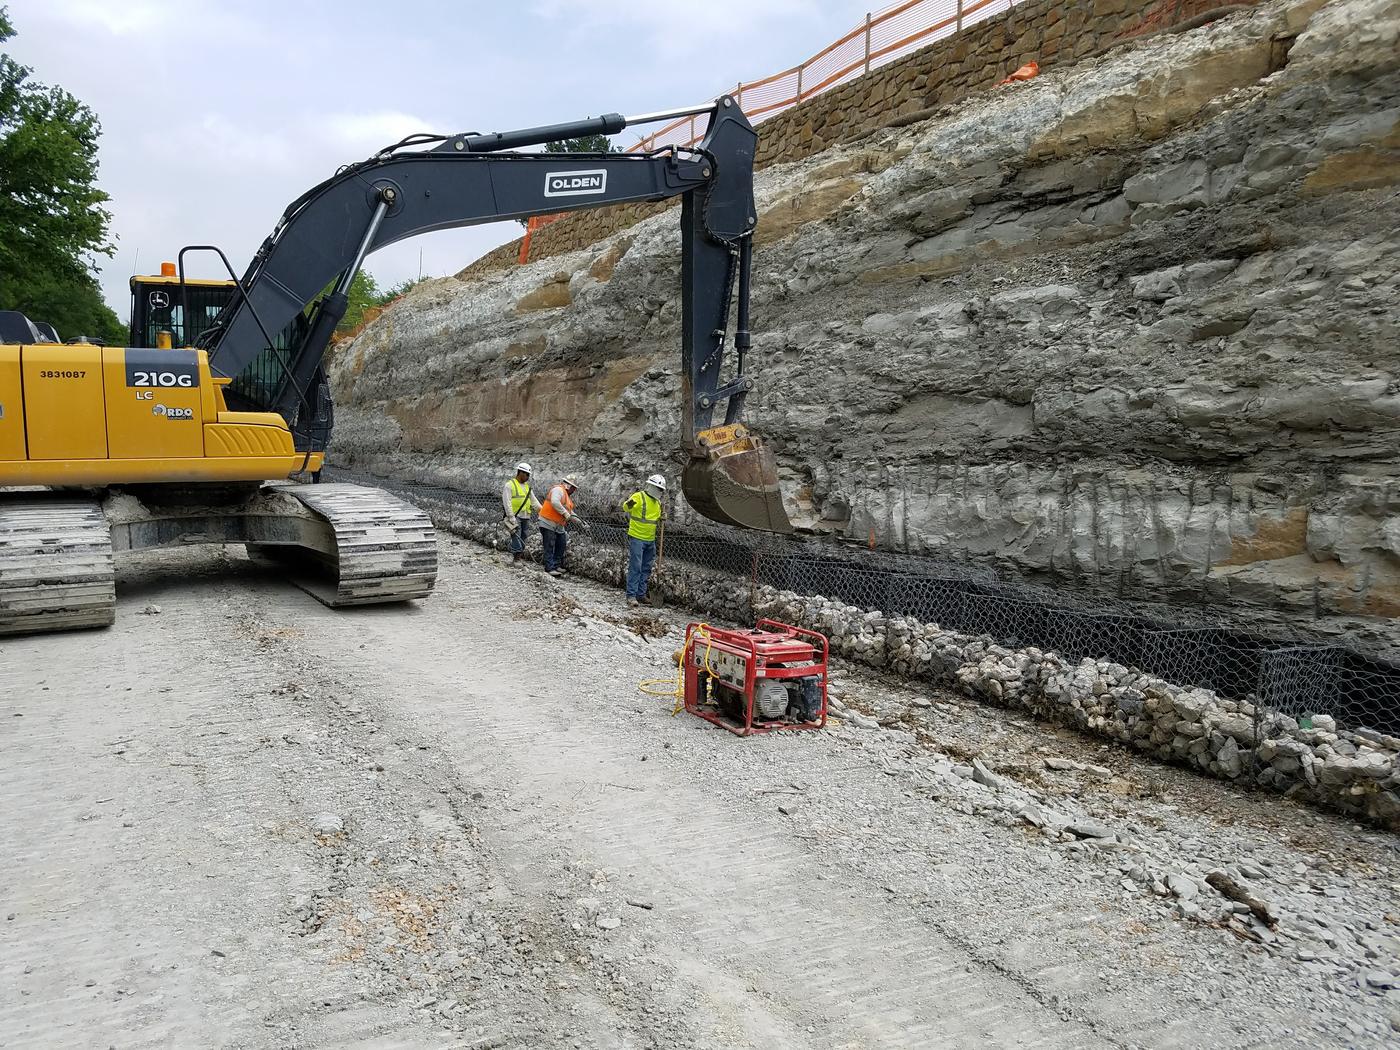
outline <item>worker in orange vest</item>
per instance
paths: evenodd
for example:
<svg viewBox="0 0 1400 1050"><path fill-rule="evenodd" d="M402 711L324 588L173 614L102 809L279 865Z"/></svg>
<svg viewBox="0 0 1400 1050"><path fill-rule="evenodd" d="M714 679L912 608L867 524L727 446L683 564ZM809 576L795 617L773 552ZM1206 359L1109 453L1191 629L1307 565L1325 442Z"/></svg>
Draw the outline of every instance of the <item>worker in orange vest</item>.
<svg viewBox="0 0 1400 1050"><path fill-rule="evenodd" d="M543 543L544 565L545 571L556 578L564 575L563 563L567 545L566 527L571 521L586 529L588 524L575 513L573 495L577 491L578 481L576 475L570 474L563 477L550 491L539 512L539 524Z"/></svg>

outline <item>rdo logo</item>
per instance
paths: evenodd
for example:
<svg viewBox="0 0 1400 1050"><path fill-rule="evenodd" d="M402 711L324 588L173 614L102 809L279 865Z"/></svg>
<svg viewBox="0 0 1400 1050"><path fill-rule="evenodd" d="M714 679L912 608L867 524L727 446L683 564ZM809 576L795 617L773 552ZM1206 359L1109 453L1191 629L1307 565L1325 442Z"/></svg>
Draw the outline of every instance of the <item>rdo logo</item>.
<svg viewBox="0 0 1400 1050"><path fill-rule="evenodd" d="M163 416L170 420L193 420L193 408L169 407L162 404L158 404L152 407L152 415Z"/></svg>

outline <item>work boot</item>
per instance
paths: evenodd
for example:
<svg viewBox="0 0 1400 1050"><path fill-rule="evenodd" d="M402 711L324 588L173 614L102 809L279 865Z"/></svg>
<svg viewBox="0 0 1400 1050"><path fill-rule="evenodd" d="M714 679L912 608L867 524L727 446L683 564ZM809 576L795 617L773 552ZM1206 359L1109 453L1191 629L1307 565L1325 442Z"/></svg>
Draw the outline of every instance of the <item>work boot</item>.
<svg viewBox="0 0 1400 1050"><path fill-rule="evenodd" d="M548 574L552 577L557 578L564 576L564 571L556 568L557 569L549 570Z"/></svg>
<svg viewBox="0 0 1400 1050"><path fill-rule="evenodd" d="M629 596L627 599L627 607L632 608L638 607L640 603L639 603L638 599Z"/></svg>

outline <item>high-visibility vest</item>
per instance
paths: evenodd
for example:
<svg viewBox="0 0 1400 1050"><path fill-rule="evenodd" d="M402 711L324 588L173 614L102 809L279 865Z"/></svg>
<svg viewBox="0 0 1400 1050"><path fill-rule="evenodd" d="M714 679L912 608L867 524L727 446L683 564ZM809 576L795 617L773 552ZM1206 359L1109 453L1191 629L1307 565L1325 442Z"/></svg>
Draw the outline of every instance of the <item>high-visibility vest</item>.
<svg viewBox="0 0 1400 1050"><path fill-rule="evenodd" d="M523 483L514 477L510 478L512 516L520 517L521 512L528 509L532 494L528 483Z"/></svg>
<svg viewBox="0 0 1400 1050"><path fill-rule="evenodd" d="M542 506L539 513L541 518L562 527L566 524L567 519L556 510L553 504L554 496L556 492L560 493L563 504L571 514L575 506L565 485L559 484L550 490L548 497Z"/></svg>
<svg viewBox="0 0 1400 1050"><path fill-rule="evenodd" d="M629 520L628 533L630 537L645 541L655 541L657 532L657 525L662 515L661 501L640 490L623 502L623 509ZM636 510L640 503L640 515Z"/></svg>

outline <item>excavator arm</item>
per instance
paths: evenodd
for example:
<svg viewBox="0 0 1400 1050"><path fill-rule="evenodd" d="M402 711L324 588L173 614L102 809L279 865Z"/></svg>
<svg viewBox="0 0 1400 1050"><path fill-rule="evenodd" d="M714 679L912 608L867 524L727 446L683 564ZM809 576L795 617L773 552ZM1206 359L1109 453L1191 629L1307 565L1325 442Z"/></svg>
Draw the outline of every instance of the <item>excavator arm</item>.
<svg viewBox="0 0 1400 1050"><path fill-rule="evenodd" d="M291 204L238 283L239 293L204 339L213 373L230 378L250 407L278 412L289 422L300 450L319 451L328 436L329 403L320 370L324 352L345 312L351 281L370 252L424 232L630 202L682 198L682 295L683 445L691 458L682 478L687 500L702 515L727 524L779 532L792 531L781 500L773 454L740 423L751 381L743 372L748 333L751 246L756 217L752 186L756 133L732 98L723 97L704 107L630 118L614 114L575 123L501 133L417 136L342 171ZM568 154L508 152L517 148L589 134L613 134L632 124L702 113L710 114L708 131L698 146L635 154ZM240 387L236 377L271 360L278 366L274 381ZM735 315L734 360L727 369L730 312ZM274 335L292 331L293 345L275 352Z"/></svg>

